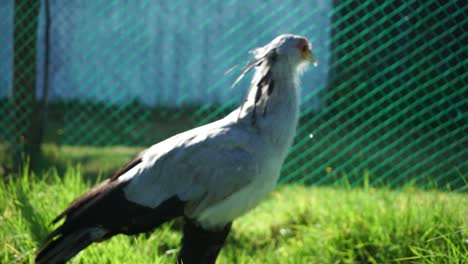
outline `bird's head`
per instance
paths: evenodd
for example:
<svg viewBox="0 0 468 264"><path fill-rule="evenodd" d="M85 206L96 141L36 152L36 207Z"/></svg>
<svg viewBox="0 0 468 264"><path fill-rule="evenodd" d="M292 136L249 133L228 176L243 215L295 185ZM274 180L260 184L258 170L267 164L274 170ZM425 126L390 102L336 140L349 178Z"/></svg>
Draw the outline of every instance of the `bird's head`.
<svg viewBox="0 0 468 264"><path fill-rule="evenodd" d="M284 34L277 37L265 46L255 49L251 51L257 61L261 61L268 60L268 63L280 65L283 67L289 67L293 70L306 66L310 63L317 67L317 60L315 56L312 52L312 44L304 37L291 34Z"/></svg>
<svg viewBox="0 0 468 264"><path fill-rule="evenodd" d="M241 74L234 83L234 87L245 75L248 72L256 66L260 67L263 71L268 72L272 70L277 73L277 75L299 74L303 73L307 66L311 63L315 66L319 65L316 58L312 51L312 45L305 37L291 34L284 34L277 37L264 46L255 49L250 52L254 55L254 60L252 61L246 66Z"/></svg>

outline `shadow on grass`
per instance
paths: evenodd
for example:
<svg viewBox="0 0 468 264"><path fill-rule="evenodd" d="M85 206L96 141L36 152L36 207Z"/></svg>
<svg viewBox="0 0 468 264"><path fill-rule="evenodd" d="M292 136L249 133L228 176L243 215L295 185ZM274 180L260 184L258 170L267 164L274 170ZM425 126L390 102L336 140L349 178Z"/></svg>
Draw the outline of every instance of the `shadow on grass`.
<svg viewBox="0 0 468 264"><path fill-rule="evenodd" d="M71 167L75 167L79 164L82 169L82 176L85 181L90 182L94 182L98 179L101 179L109 177L119 168L134 157L139 152L144 148L138 147L99 147L77 146L58 146L54 144L45 144L42 149L42 152L38 162L39 165L31 170L37 175L45 175L45 173L52 168L56 169L59 175L64 175L67 170Z"/></svg>
<svg viewBox="0 0 468 264"><path fill-rule="evenodd" d="M19 187L17 191L17 196L16 207L20 210L23 220L28 223L28 228L29 226L31 236L34 241L42 241L48 233L48 229L46 228L48 224L43 214L39 213L35 208L30 201L31 197L32 196L28 195L29 192L20 187Z"/></svg>

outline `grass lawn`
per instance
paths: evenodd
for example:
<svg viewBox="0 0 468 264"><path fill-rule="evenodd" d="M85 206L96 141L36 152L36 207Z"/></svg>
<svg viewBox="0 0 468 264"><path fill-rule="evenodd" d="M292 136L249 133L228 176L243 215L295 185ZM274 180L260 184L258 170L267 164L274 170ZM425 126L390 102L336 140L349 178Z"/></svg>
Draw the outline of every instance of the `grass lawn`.
<svg viewBox="0 0 468 264"><path fill-rule="evenodd" d="M298 185L284 185L268 196L258 208L236 221L227 243L219 258L218 263L468 263L468 195L439 192L419 191L409 187L397 191L368 188L346 188L306 187ZM0 263L32 263L35 252L41 241L52 228L48 223L77 196L96 182L88 178L82 178L82 168L70 166L62 176L54 170L35 176L26 174L0 182ZM165 225L152 234L129 237L121 235L105 242L93 245L76 257L72 263L173 263L178 250L181 223L176 221Z"/></svg>

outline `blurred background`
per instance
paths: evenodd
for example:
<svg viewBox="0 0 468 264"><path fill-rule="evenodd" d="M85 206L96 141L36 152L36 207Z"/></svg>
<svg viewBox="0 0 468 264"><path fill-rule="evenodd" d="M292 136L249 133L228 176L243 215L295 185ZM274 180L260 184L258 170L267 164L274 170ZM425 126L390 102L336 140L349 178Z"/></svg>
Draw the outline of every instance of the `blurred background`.
<svg viewBox="0 0 468 264"><path fill-rule="evenodd" d="M348 1L326 0L292 1L167 1L145 0L138 1L24 0L0 0L0 151L1 173L7 175L18 169L28 159L33 169L42 170L52 167L63 169L70 164L81 163L87 176L107 175L140 150L181 131L219 119L237 107L248 87L249 77L232 90L230 86L249 59L248 51L267 42L282 33L300 34L308 37L319 60L319 67L310 69L302 80L302 115L295 143L282 172L281 183L293 182L317 185L383 186L394 188L410 184L419 188L433 188L462 192L467 191L468 151L468 5L463 1L394 1L372 0ZM233 71L225 73L238 64Z"/></svg>

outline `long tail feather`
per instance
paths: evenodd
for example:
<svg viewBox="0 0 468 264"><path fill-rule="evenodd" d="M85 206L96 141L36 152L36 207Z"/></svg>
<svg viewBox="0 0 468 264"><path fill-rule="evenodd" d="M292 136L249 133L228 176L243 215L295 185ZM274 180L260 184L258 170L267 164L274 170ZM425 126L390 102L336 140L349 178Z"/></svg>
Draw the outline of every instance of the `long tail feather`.
<svg viewBox="0 0 468 264"><path fill-rule="evenodd" d="M53 264L64 263L77 254L92 243L101 239L106 235L106 231L101 228L94 227L92 228L88 228L82 229L66 234L64 234L58 238L54 240L49 241L43 248L41 248L35 259L35 264Z"/></svg>

